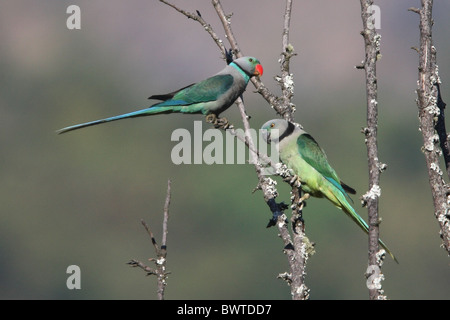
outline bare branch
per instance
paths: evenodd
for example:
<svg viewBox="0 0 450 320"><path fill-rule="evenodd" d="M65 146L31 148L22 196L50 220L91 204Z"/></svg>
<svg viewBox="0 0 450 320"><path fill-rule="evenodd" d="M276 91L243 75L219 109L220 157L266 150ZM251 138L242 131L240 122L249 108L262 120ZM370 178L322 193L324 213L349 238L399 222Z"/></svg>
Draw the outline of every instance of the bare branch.
<svg viewBox="0 0 450 320"><path fill-rule="evenodd" d="M309 299L309 288L305 285L306 267L306 263L308 259L314 252L314 244L311 243L305 233L305 226L302 214L303 208L305 204L305 200L309 199L309 194L305 194L302 198L300 187L294 185L291 192L292 196L291 207L293 212L291 220L293 231L293 252L289 255L288 253L288 258L296 262L290 264L292 272L291 279L291 295L294 300L304 300ZM286 246L285 249L287 251Z"/></svg>
<svg viewBox="0 0 450 320"><path fill-rule="evenodd" d="M218 15L220 20L222 23L226 36L231 46L236 57L242 57L242 55L239 47L233 33L231 29L231 18L232 14L226 15L219 0L212 0L212 3Z"/></svg>
<svg viewBox="0 0 450 320"><path fill-rule="evenodd" d="M420 14L420 21L419 25L420 33L419 64L419 76L417 93L418 97L417 102L419 113L420 130L422 133L424 143L423 150L428 171L429 181L433 199L434 209L434 214L440 226L440 234L444 248L450 255L450 219L449 208L450 198L449 187L444 181L439 159L440 154L444 152L444 158L447 168L447 173L450 159L448 144L448 136L445 129L444 118L444 112L445 104L440 96L440 79L438 73L438 67L436 63L436 49L433 45L432 38L432 29L433 23L432 14L433 0L421 0L422 6L420 10L409 10ZM436 145L440 142L441 149Z"/></svg>
<svg viewBox="0 0 450 320"><path fill-rule="evenodd" d="M164 251L166 248L168 230L169 208L171 199L171 180L168 180L168 183L166 197L164 208L163 230L162 238L161 247Z"/></svg>
<svg viewBox="0 0 450 320"><path fill-rule="evenodd" d="M294 95L294 87L293 76L290 72L290 59L297 54L294 53L294 47L290 44L289 39L290 27L290 23L292 11L292 0L286 0L286 7L284 17L284 25L282 39L282 52L280 61L281 65L281 77L280 81L278 81L282 89L282 104L284 107L284 112L282 115L285 119L292 122L294 121L293 114L295 107L292 102L292 99Z"/></svg>
<svg viewBox="0 0 450 320"><path fill-rule="evenodd" d="M137 260L132 259L126 264L128 264L133 267L138 267L145 271L147 274L148 275L155 275L157 274L155 269L153 269L147 266L141 262Z"/></svg>
<svg viewBox="0 0 450 320"><path fill-rule="evenodd" d="M439 115L437 120L435 126L436 131L439 137L440 147L442 151L444 157L444 161L447 173L450 180L450 138L446 131L445 118L445 111L446 103L442 100L440 86L440 80L436 81L437 97L437 102L436 104L439 109ZM436 65L436 52L434 55L434 62ZM436 73L437 71L437 64L436 66Z"/></svg>
<svg viewBox="0 0 450 320"><path fill-rule="evenodd" d="M223 56L224 60L226 59L226 49L224 45L222 40L220 38L214 31L210 24L207 23L201 16L199 11L196 12L196 14L190 13L184 10L179 8L173 4L165 0L158 0L161 2L171 7L182 14L188 18L193 20L199 22L205 30L212 38L219 48Z"/></svg>
<svg viewBox="0 0 450 320"><path fill-rule="evenodd" d="M144 227L149 235L151 239L151 241L154 247L155 251L156 252L158 253L160 249L159 248L152 232L146 222L142 219L141 218L141 223Z"/></svg>
<svg viewBox="0 0 450 320"><path fill-rule="evenodd" d="M168 227L169 209L170 202L171 198L171 181L169 178L165 203L164 208L163 227L163 231L161 245L160 249L158 245L151 230L145 221L141 219L141 222L144 227L149 235L151 239L152 244L154 247L157 258L151 258L147 260L154 262L156 266L156 269L150 267L138 260L133 259L126 263L133 267L138 267L145 271L147 275L157 275L157 295L159 300L164 300L164 296L165 288L167 284L167 276L171 273L166 271L167 242Z"/></svg>
<svg viewBox="0 0 450 320"><path fill-rule="evenodd" d="M365 135L365 139L368 157L369 181L369 190L379 190L379 192L372 192L370 197L365 197L364 200L368 210L369 240L368 261L369 269L373 266L381 270L381 260L376 258L379 250L379 208L378 204L381 191L379 186L381 170L379 168L386 165L379 162L378 153L377 129L378 123L377 77L376 74L376 62L380 54L380 41L381 37L376 31L372 23L370 8L373 4L373 0L360 0L361 6L361 14L363 25L363 31L360 33L364 36L365 50L365 59L360 67L356 67L365 70L366 86L367 112L367 126L363 131ZM369 298L373 300L377 300L385 298L380 285L376 287L369 286Z"/></svg>

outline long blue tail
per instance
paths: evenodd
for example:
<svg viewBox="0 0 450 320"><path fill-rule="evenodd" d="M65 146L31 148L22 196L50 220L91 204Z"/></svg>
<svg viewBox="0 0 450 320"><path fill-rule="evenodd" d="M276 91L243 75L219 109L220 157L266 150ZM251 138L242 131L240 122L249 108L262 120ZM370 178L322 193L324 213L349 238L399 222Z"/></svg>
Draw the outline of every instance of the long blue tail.
<svg viewBox="0 0 450 320"><path fill-rule="evenodd" d="M132 118L137 117L146 116L163 113L169 113L175 110L174 108L169 106L164 107L164 106L160 107L152 107L132 112L116 116L84 123L71 126L67 127L57 130L57 134L60 134L79 129L95 125L109 122L128 118Z"/></svg>

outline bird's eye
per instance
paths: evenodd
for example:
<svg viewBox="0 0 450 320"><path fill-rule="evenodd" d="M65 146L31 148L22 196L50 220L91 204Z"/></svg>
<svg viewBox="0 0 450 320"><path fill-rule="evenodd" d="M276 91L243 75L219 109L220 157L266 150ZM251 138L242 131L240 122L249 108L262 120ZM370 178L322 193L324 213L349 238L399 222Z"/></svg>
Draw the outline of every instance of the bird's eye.
<svg viewBox="0 0 450 320"><path fill-rule="evenodd" d="M270 125L271 128L274 128L275 126L274 122L273 124L272 122Z"/></svg>
<svg viewBox="0 0 450 320"><path fill-rule="evenodd" d="M249 62L253 62L253 59L251 58L249 58Z"/></svg>

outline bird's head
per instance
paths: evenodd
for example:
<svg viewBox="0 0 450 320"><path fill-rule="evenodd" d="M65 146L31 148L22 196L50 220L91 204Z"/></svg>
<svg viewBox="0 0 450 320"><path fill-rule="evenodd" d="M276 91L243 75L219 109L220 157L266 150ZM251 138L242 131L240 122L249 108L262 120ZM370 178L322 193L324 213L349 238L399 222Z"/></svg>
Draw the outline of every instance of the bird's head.
<svg viewBox="0 0 450 320"><path fill-rule="evenodd" d="M291 134L295 130L295 125L292 123L283 119L275 119L268 121L261 126L262 132L262 136L264 140L268 143L274 142L277 143L285 137Z"/></svg>
<svg viewBox="0 0 450 320"><path fill-rule="evenodd" d="M247 74L250 76L262 76L263 72L263 68L259 60L253 57L245 56L247 57L242 57L235 60L233 62Z"/></svg>

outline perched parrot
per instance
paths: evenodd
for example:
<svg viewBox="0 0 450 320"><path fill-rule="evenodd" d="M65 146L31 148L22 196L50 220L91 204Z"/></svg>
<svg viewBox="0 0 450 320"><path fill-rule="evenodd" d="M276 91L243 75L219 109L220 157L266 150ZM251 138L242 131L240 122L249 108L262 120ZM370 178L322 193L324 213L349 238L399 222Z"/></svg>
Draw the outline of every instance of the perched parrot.
<svg viewBox="0 0 450 320"><path fill-rule="evenodd" d="M301 183L301 189L312 196L321 198L325 197L329 200L337 207L342 210L364 231L368 234L368 224L362 219L348 202L349 197L347 193L356 194L355 190L343 183L328 162L326 155L313 137L299 127L288 121L281 119L275 119L267 122L262 126L263 132L263 137L267 143L275 143L279 152L280 159L298 178ZM384 243L379 239L379 243L398 264L398 261Z"/></svg>
<svg viewBox="0 0 450 320"><path fill-rule="evenodd" d="M94 125L124 119L144 116L148 116L156 114L177 112L181 113L202 114L217 119L219 115L233 104L237 98L241 96L245 90L250 78L254 76L261 76L263 73L263 69L258 59L251 57L241 57L231 62L221 71L215 75L200 82L188 86L170 93L161 95L154 95L148 98L162 101L144 109L108 118L66 127L57 131L58 134Z"/></svg>

